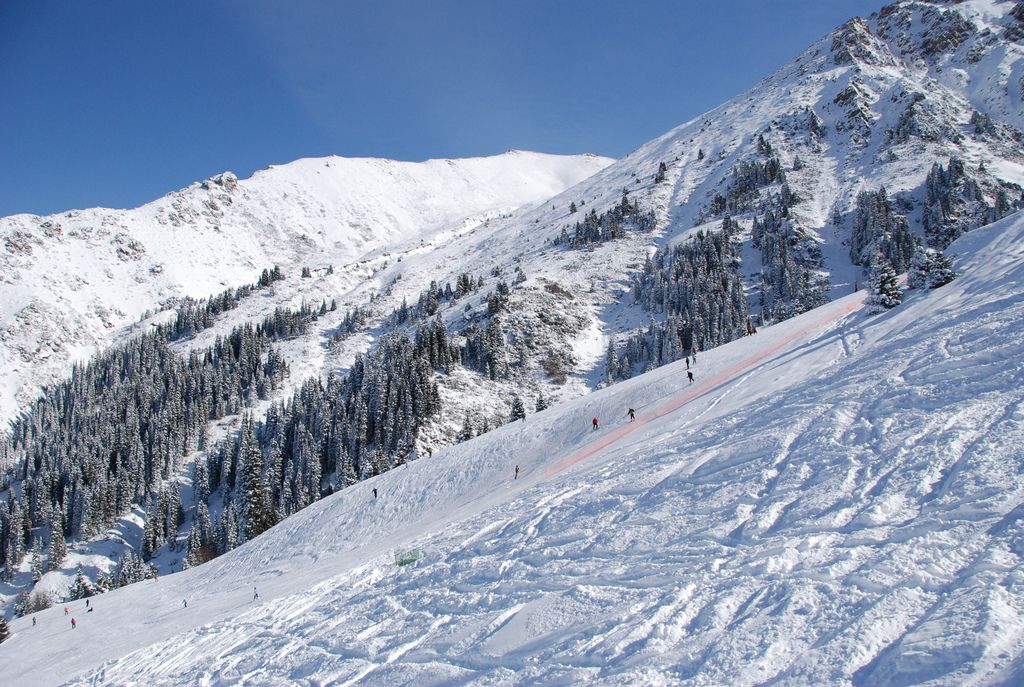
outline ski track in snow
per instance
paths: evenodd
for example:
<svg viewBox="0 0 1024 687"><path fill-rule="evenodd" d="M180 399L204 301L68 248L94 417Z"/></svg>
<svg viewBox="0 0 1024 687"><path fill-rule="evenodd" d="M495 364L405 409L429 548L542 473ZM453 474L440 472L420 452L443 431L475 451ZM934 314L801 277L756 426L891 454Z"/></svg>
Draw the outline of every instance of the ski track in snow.
<svg viewBox="0 0 1024 687"><path fill-rule="evenodd" d="M13 684L390 685L396 684L797 685L1016 684L1024 677L1024 456L1024 345L1015 326L1024 316L1024 263L1011 251L997 253L1000 243L1024 239L1024 216L963 239L959 280L937 291L910 295L904 307L878 317L858 312L861 293L701 355L693 368L702 380L689 387L678 363L527 418L324 499L234 552L198 568L96 597L89 617L74 603L80 627L72 633L58 609L41 612L37 629L21 618L0 653ZM395 567L392 552L412 548L425 554L415 566ZM611 420L596 434L588 426L594 414ZM634 424L619 415L630 404L639 410Z"/></svg>

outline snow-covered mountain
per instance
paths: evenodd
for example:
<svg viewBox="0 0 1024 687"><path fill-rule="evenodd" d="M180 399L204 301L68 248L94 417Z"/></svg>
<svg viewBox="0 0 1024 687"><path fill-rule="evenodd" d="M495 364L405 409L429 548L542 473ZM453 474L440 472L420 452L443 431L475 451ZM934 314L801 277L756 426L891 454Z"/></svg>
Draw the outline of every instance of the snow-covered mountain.
<svg viewBox="0 0 1024 687"><path fill-rule="evenodd" d="M544 200L608 165L610 159L592 155L564 156L514 151L493 157L412 163L375 159L319 158L271 167L241 181L228 172L132 210L93 209L71 211L45 217L18 215L0 219L0 423L6 424L42 387L68 375L71 365L110 343L142 314L183 296L202 297L256 281L262 270L275 265L296 276L301 265L319 269L329 265L352 282L365 275L349 266L373 251L406 242L416 244L442 230L462 229Z"/></svg>
<svg viewBox="0 0 1024 687"><path fill-rule="evenodd" d="M950 3L905 0L841 26L753 88L618 160L515 153L493 158L415 164L333 159L300 161L239 181L226 174L136 210L0 219L5 243L0 340L8 412L69 371L70 361L175 320L173 307L136 319L182 295L200 296L255 281L261 270L279 263L286 275L217 312L167 345L183 360L278 309L337 301L295 331L263 341L291 370L256 391L230 375L235 360L190 382L231 388L205 405L182 411L183 399L154 398L155 415L135 431L141 409L116 409L131 431L60 432L79 423L54 414L19 427L37 463L20 490L20 542L2 555L22 560L0 592L9 601L40 573L38 589L64 599L78 565L106 574L125 547L150 552L161 573L177 571L201 549L231 550L247 514L234 511L244 484L265 478L275 509L293 516L233 557L205 564L186 578L244 588L241 570L297 570L306 556L318 570L260 582L261 595L297 592L326 605L341 583L378 584L380 567L357 567L408 541L408 524L445 552L469 545L502 572L495 577L461 554L434 581L463 573L498 581L520 561L553 579L573 540L617 571L646 554L644 527L664 530L664 519L697 524L700 540L666 529L702 582L658 597L670 611L623 621L638 599L581 625L595 643L564 634L554 599L493 619L479 597L468 601L482 627L513 626L493 647L463 624L429 646L443 668L402 667L447 680L478 669L496 680L554 657L542 647L614 658L608 682L707 682L902 683L948 668L990 683L1019 674L1016 643L993 659L996 630L950 629L954 659L913 666L913 648L895 647L901 620L865 638L850 637L873 618L850 610L878 600L891 577L911 567L853 546L914 557L920 549L899 547L956 519L936 512L957 478L993 485L986 435L992 416L1014 419L1011 367L992 366L996 414L985 414L972 396L987 366L1013 347L987 328L1014 325L1021 217L960 238L1024 206L1024 2L991 0ZM647 397L665 418L619 432L597 448L687 491L678 508L637 505L622 486L638 478L632 466L549 478L583 502L581 511L538 484L525 502L489 491L513 461L535 475L542 461L572 461L594 448L579 418L618 416ZM879 260L905 270L916 242L960 254L971 281L919 298L888 320L853 318L835 345L815 337L828 318L861 301L853 292ZM368 648L337 674L388 681L377 651L400 663L415 638L453 627L433 607L416 616L404 601L393 630L343 621ZM928 549L928 581L892 602L902 620L937 622L920 607L963 588ZM805 564L809 586L777 597L778 615L713 578L724 568L764 590ZM243 623L210 592L199 620L174 621L139 635L139 648L216 619L227 643ZM700 349L698 417L674 415L679 366L628 381ZM57 571L32 570L50 554L26 555L34 541L45 542L56 520L77 543ZM979 523L1013 515L1015 487L1001 496L966 489L950 509L965 509L971 498L996 499ZM926 368L931 363L957 388L959 366L974 372L948 410ZM82 415L116 412L88 396L79 386L53 395L55 408L71 396ZM366 479L397 466L382 489L401 495L368 511ZM110 682L158 669L137 656L110 671ZM98 383L96 397L150 393L117 379ZM672 670L645 678L650 656L671 644ZM524 407L538 435L497 427ZM672 561L631 581L664 590ZM369 590L355 606L376 615L390 602ZM589 522L566 541L544 522ZM678 454L703 481L673 481ZM632 522L631 536L600 538L608 523ZM739 628L728 657L713 646L729 627ZM323 645L318 628L273 625ZM315 516L352 524L342 531L320 532ZM202 432L174 432L198 416L213 420ZM739 672L744 650L768 677ZM806 616L814 617L805 637L782 633ZM567 591L557 597L584 611L592 600ZM246 664L270 665L256 648L238 652ZM258 456L262 474L243 478L246 455ZM825 619L822 600L835 595L846 605ZM183 667L165 681L190 681L203 669ZM925 433L949 439L953 465ZM490 532L508 531L516 547L493 544ZM559 516L529 506L533 497L562 509ZM986 458L975 474L962 467L980 450ZM801 400L793 409L777 400L784 388ZM723 513L702 510L702 497L717 498ZM693 618L682 609L696 597L706 603ZM604 480L592 497L572 485ZM896 339L911 347L909 368L894 346ZM339 489L350 496L302 507ZM848 470L834 444L861 462ZM672 434L681 421L700 441ZM172 517L178 499L187 507L183 524ZM271 356L262 348L253 366L261 372ZM1004 608L994 601L977 612L997 616ZM978 326L987 333L976 345L966 333ZM475 658L464 664L453 658L464 646ZM137 645L108 646L107 659ZM200 663L214 660L188 640ZM413 594L399 579L388 592ZM1006 622L1018 629L1012 597ZM525 673L552 682L563 673ZM675 613L688 619L660 631ZM756 629L781 633L769 644ZM747 338L750 325L774 324ZM847 475L838 486L821 474ZM949 541L976 536L957 529ZM91 469L70 468L69 455Z"/></svg>
<svg viewBox="0 0 1024 687"><path fill-rule="evenodd" d="M914 294L898 310L868 316L857 293L699 356L691 386L682 361L511 424L327 497L243 546L203 566L92 598L67 604L77 630L59 606L13 622L14 636L0 647L6 678L14 684L477 684L1012 685L1024 680L1024 453L1024 381L1019 363L1024 347L1017 325L1024 316L1024 214L1020 213L954 243L959 279L940 289ZM414 565L398 566L395 554L419 553ZM627 405L638 409L636 423L624 417ZM599 432L589 429L594 414L604 421Z"/></svg>

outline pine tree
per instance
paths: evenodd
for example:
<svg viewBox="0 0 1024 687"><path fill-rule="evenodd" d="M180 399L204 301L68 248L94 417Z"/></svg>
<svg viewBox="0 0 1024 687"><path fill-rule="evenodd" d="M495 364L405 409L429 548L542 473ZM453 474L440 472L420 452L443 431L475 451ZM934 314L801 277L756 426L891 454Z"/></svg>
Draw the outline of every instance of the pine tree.
<svg viewBox="0 0 1024 687"><path fill-rule="evenodd" d="M952 281L957 275L953 270L951 262L946 258L942 251L935 251L931 256L931 264L929 269L927 282L928 288L932 289L940 287Z"/></svg>
<svg viewBox="0 0 1024 687"><path fill-rule="evenodd" d="M50 519L51 540L48 565L50 570L58 569L65 558L67 554L67 547L65 542L63 529L59 522L60 516L55 512Z"/></svg>
<svg viewBox="0 0 1024 687"><path fill-rule="evenodd" d="M11 633L9 625L5 617L0 613L0 643L4 642L4 641L10 637Z"/></svg>
<svg viewBox="0 0 1024 687"><path fill-rule="evenodd" d="M464 420L463 427L460 433L460 441L467 441L471 439L475 436L475 432L473 422L469 411L467 411Z"/></svg>
<svg viewBox="0 0 1024 687"><path fill-rule="evenodd" d="M31 573L33 585L41 579L43 573L42 566L42 554L40 542L36 539L33 546L32 555Z"/></svg>
<svg viewBox="0 0 1024 687"><path fill-rule="evenodd" d="M570 214L575 214L578 210L578 209L574 201L570 203L570 208L569 210Z"/></svg>
<svg viewBox="0 0 1024 687"><path fill-rule="evenodd" d="M240 433L242 438L239 447L239 458L241 477L241 505L244 527L244 540L248 541L276 524L276 517L271 503L268 498L268 489L262 477L262 457L258 443L253 435L252 420L247 417L244 421Z"/></svg>
<svg viewBox="0 0 1024 687"><path fill-rule="evenodd" d="M870 294L867 301L871 312L878 313L895 307L902 302L902 293L898 285L895 271L883 255L876 252L872 260L872 273L870 279Z"/></svg>
<svg viewBox="0 0 1024 687"><path fill-rule="evenodd" d="M85 576L81 570L79 570L69 590L69 600L78 600L93 596L96 592L93 586Z"/></svg>
<svg viewBox="0 0 1024 687"><path fill-rule="evenodd" d="M512 402L509 422L513 422L517 420L525 419L526 413L524 403L519 395L515 395Z"/></svg>
<svg viewBox="0 0 1024 687"><path fill-rule="evenodd" d="M918 245L911 259L908 271L908 279L907 284L909 289L921 289L927 287L930 269L933 261L927 250L923 245Z"/></svg>

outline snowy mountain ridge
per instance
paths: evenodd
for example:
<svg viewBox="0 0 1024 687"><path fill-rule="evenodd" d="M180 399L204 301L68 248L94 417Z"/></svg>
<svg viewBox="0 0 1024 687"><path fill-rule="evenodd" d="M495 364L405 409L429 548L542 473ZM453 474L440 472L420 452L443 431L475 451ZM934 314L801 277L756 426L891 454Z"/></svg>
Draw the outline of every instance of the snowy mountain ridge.
<svg viewBox="0 0 1024 687"><path fill-rule="evenodd" d="M431 238L439 229L461 229L542 201L611 162L594 155L563 156L511 151L494 157L412 163L377 159L318 158L267 168L240 182L232 173L222 174L132 210L75 210L46 217L19 215L0 219L0 420L5 424L40 388L69 374L71 364L106 346L147 310L155 310L181 296L203 297L256 281L261 271L276 264L296 277L301 265L343 268L375 250Z"/></svg>

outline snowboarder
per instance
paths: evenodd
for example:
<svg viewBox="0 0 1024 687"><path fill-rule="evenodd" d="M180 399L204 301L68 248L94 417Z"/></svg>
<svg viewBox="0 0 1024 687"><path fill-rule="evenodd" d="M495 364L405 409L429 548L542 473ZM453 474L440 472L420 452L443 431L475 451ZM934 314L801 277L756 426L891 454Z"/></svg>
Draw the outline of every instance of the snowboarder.
<svg viewBox="0 0 1024 687"><path fill-rule="evenodd" d="M687 374L689 382L691 385L694 381L694 377L692 371L687 370Z"/></svg>
<svg viewBox="0 0 1024 687"><path fill-rule="evenodd" d="M76 627L76 622L75 618L72 617L71 620L71 625L72 629L75 629Z"/></svg>
<svg viewBox="0 0 1024 687"><path fill-rule="evenodd" d="M518 476L520 472L520 468L517 464L514 469L514 479L518 479Z"/></svg>
<svg viewBox="0 0 1024 687"><path fill-rule="evenodd" d="M374 499L377 499L378 495L378 491L377 488L373 488L372 491Z"/></svg>
<svg viewBox="0 0 1024 687"><path fill-rule="evenodd" d="M599 425L598 418L594 417L592 421L592 429L596 431L597 429L598 431Z"/></svg>
<svg viewBox="0 0 1024 687"><path fill-rule="evenodd" d="M87 609L87 613L89 613L93 612L94 608L95 607L90 607Z"/></svg>
<svg viewBox="0 0 1024 687"><path fill-rule="evenodd" d="M629 408L627 412L631 423L635 420L635 411L633 408Z"/></svg>

